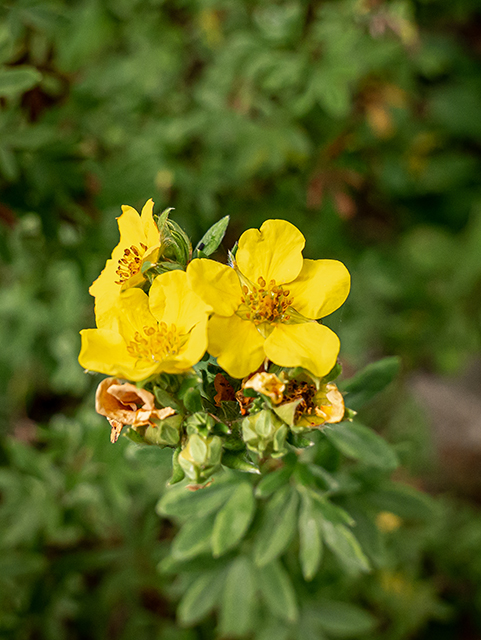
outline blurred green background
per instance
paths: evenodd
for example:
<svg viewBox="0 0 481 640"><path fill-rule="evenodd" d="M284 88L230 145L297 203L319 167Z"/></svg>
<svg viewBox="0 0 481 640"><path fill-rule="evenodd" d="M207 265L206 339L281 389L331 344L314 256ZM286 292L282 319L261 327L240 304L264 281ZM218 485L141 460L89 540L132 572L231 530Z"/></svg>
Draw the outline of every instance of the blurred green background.
<svg viewBox="0 0 481 640"><path fill-rule="evenodd" d="M93 325L93 305L88 290L118 240L116 220L122 203L139 207L152 196L158 211L175 206L174 216L196 242L211 224L228 213L232 220L224 245L229 248L243 230L275 216L294 222L307 237L306 256L342 259L353 275L352 292L345 306L327 321L341 337L343 366L348 373L383 355L401 355L404 375L366 411L371 423L400 448L408 481L438 495L442 508L437 520L411 538L399 555L418 577L406 590L396 582L387 601L371 587L363 602L400 623L388 638L439 638L473 640L481 639L481 434L478 361L481 348L481 14L479 0L68 0L5 0L0 9L0 559L0 632L3 638L36 639L132 638L186 640L212 637L209 625L184 630L175 624L176 582L155 572L172 534L170 523L155 516L154 507L169 475L170 453L134 450L126 443L110 446L107 423L93 413L93 392L99 378L84 374L77 362L80 329Z"/></svg>

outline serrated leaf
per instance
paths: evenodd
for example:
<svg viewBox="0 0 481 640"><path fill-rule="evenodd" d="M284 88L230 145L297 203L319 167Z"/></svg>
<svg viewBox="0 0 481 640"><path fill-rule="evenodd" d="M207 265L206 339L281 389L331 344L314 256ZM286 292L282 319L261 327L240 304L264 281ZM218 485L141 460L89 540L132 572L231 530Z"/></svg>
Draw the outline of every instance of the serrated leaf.
<svg viewBox="0 0 481 640"><path fill-rule="evenodd" d="M345 400L347 406L356 411L373 398L395 379L399 371L400 365L400 359L397 357L388 357L376 362L368 365L354 376L348 380L339 385L340 389L347 394Z"/></svg>
<svg viewBox="0 0 481 640"><path fill-rule="evenodd" d="M185 593L179 605L177 614L180 624L184 626L191 626L201 621L206 615L210 613L217 603L221 594L225 576L224 571L214 571L205 573L198 577L190 586Z"/></svg>
<svg viewBox="0 0 481 640"><path fill-rule="evenodd" d="M357 422L350 423L346 422L327 427L322 431L328 439L340 452L349 457L360 461L371 466L389 471L393 471L398 466L399 462L396 454L387 442L372 430Z"/></svg>
<svg viewBox="0 0 481 640"><path fill-rule="evenodd" d="M222 636L235 637L244 636L251 630L253 623L253 614L255 603L256 587L252 564L248 558L243 555L234 560L229 569L224 586L220 612L220 632Z"/></svg>
<svg viewBox="0 0 481 640"><path fill-rule="evenodd" d="M182 518L189 517L195 518L203 516L218 510L226 501L234 490L236 485L228 483L215 483L210 486L193 492L186 489L185 486L179 486L167 491L157 504L156 510L159 515Z"/></svg>
<svg viewBox="0 0 481 640"><path fill-rule="evenodd" d="M203 256L209 256L216 251L223 239L229 222L229 216L225 216L211 227L204 235L196 247L194 251L193 257L198 257L197 253L202 252Z"/></svg>
<svg viewBox="0 0 481 640"><path fill-rule="evenodd" d="M172 543L171 552L172 557L176 560L188 560L202 553L210 552L211 548L211 540L214 524L214 516L210 515L203 518L196 518L188 521L181 529Z"/></svg>
<svg viewBox="0 0 481 640"><path fill-rule="evenodd" d="M254 555L256 564L261 567L269 563L280 555L287 547L291 541L296 529L297 519L298 497L297 492L290 487L286 487L275 494L268 504L259 530L257 534Z"/></svg>
<svg viewBox="0 0 481 640"><path fill-rule="evenodd" d="M298 617L298 611L294 588L293 587L289 576L279 561L274 561L262 567L257 573L258 581L262 596L273 615L286 621L292 623L296 622Z"/></svg>
<svg viewBox="0 0 481 640"><path fill-rule="evenodd" d="M299 538L300 544L299 557L303 575L306 581L310 581L317 572L322 556L322 542L320 528L318 521L314 512L312 502L309 496L305 494L302 501L299 517Z"/></svg>
<svg viewBox="0 0 481 640"><path fill-rule="evenodd" d="M252 486L248 482L244 482L237 486L229 499L217 514L215 521L212 538L212 548L214 557L218 557L236 546L244 536L252 520L255 510L255 500L253 494Z"/></svg>
<svg viewBox="0 0 481 640"><path fill-rule="evenodd" d="M26 67L5 68L0 69L0 97L10 97L14 95L22 93L30 89L40 82L42 78L42 74L33 67L24 66Z"/></svg>

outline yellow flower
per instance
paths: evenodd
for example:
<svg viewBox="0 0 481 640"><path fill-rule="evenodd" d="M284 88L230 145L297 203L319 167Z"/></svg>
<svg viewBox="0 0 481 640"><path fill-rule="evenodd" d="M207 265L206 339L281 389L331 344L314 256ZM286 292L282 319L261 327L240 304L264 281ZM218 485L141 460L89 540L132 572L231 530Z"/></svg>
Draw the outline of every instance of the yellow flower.
<svg viewBox="0 0 481 640"><path fill-rule="evenodd" d="M148 297L141 289L132 288L119 295L116 304L110 311L113 318L106 318L103 325L101 317L99 329L81 330L82 344L79 361L83 368L135 381L139 381L161 372L177 374L189 369L201 359L207 347L207 322L210 309L189 286L185 272L177 270L162 274L154 280ZM117 330L110 327L117 326Z"/></svg>
<svg viewBox="0 0 481 640"><path fill-rule="evenodd" d="M122 206L122 215L117 219L120 235L120 242L114 249L111 256L102 272L89 289L90 294L95 297L95 312L98 326L109 326L113 329L118 328L111 323L114 322L114 316L109 312L115 304L121 292L143 283L145 279L141 271L142 266L145 261L156 262L160 244L160 234L152 215L154 202L150 198L144 206L140 217L136 210L129 206Z"/></svg>
<svg viewBox="0 0 481 640"><path fill-rule="evenodd" d="M326 375L335 364L340 346L339 338L328 328L314 321L335 311L346 300L350 286L349 272L341 262L334 260L303 260L304 237L294 225L284 220L268 220L260 228L247 230L240 238L234 268L206 259L196 259L189 264L187 272L191 285L215 312L209 323L209 352L218 359L218 364L233 377L242 378L256 370L266 357L278 365L288 367L302 367L319 377Z"/></svg>

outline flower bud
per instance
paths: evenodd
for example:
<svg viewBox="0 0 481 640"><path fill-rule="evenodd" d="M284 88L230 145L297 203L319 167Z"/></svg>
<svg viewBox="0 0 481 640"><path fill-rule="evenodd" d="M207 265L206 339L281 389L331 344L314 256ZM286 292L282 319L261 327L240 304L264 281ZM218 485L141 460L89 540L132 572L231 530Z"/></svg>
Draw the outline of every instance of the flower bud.
<svg viewBox="0 0 481 640"><path fill-rule="evenodd" d="M192 433L189 437L187 443L178 456L178 461L186 476L195 483L201 483L211 476L220 466L222 454L222 440L217 436L204 437L198 433Z"/></svg>
<svg viewBox="0 0 481 640"><path fill-rule="evenodd" d="M244 441L249 449L258 453L263 457L270 454L274 457L279 457L285 453L284 445L286 437L288 433L288 427L281 419L272 412L268 410L263 410L245 417L242 423L242 433Z"/></svg>
<svg viewBox="0 0 481 640"><path fill-rule="evenodd" d="M155 421L153 425L149 425L143 434L144 440L147 444L154 444L163 447L165 446L176 447L180 440L180 428L182 424L183 416L179 415L173 415L163 420Z"/></svg>

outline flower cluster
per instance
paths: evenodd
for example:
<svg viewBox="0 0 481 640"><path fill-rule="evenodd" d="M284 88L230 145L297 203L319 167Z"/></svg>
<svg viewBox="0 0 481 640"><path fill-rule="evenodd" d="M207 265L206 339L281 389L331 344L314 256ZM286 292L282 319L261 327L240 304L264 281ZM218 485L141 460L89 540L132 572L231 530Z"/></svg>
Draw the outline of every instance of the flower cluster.
<svg viewBox="0 0 481 640"><path fill-rule="evenodd" d="M115 442L126 425L125 435L136 442L175 448L173 483L186 475L192 482L202 483L222 465L256 473L266 456L282 456L292 447L307 446L309 432L347 418L342 395L332 381L339 371L337 361L340 345L337 335L319 321L342 305L349 293L350 277L345 265L335 260L308 260L301 255L306 241L295 225L283 220L268 220L258 229L250 229L241 235L226 264L211 259L223 238L229 218L220 220L206 233L194 251L184 231L169 218L169 209L158 216L153 215L153 203L150 199L140 213L125 205L118 220L120 239L105 267L89 290L95 299L96 328L81 331L82 343L79 362L85 369L107 374L97 390L96 408L112 425L111 442Z"/></svg>

